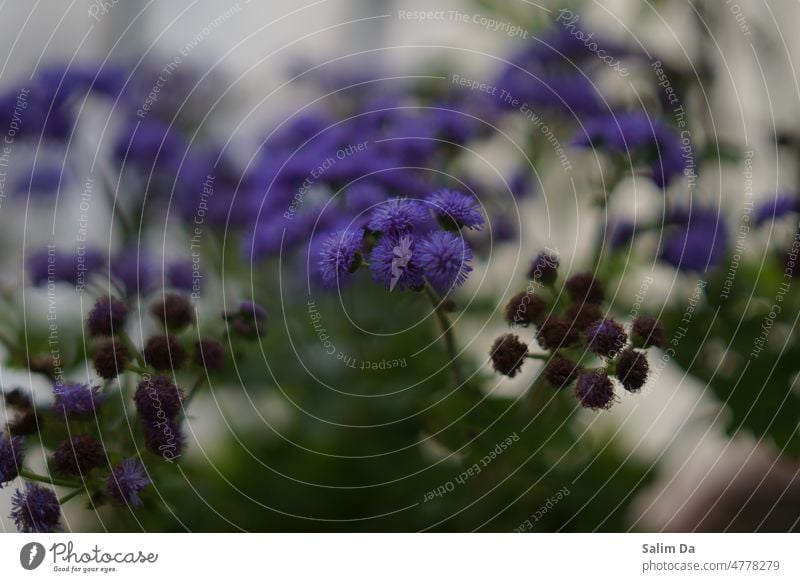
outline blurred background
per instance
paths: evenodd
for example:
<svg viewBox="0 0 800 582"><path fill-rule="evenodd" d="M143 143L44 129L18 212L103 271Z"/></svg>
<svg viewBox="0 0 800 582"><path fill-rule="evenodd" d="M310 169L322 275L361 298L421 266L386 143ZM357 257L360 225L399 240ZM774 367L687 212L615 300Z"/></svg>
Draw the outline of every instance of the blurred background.
<svg viewBox="0 0 800 582"><path fill-rule="evenodd" d="M298 317L300 333L285 335L271 327L269 340L247 354L252 364L218 380L192 404L186 459L159 482L150 501L160 509L120 515L75 504L65 508L65 523L72 530L474 530L511 531L547 504L560 489L568 490L533 530L780 531L795 528L800 517L800 464L768 439L745 429L730 431L728 413L703 381L674 362L667 363L639 396L626 395L608 412L578 416L561 445L546 442L563 428L554 420L540 429L551 433L515 446L486 480L471 479L433 511L424 496L461 473L458 438L426 439L436 426L402 424L403 411L415 416L421 406L382 398L329 398L298 364L282 358L291 337L309 361L319 362L313 330L274 296L266 302L276 329ZM800 18L800 3L793 0L723 2L674 0L585 2L358 0L268 2L46 0L30 6L7 2L0 9L3 87L23 83L48 63L120 61L131 67L163 67L180 54L182 69L200 72L191 82L202 103L186 115L220 142L238 144L246 161L263 132L320 98L341 79L380 79L391 94L392 78L460 76L490 82L505 62L529 40L490 29L471 19L477 13L504 22L520 21L531 38L544 33L563 7L580 14L583 29L641 51L692 78L702 89L691 95L696 137L753 155L752 191L756 200L800 185L794 150L781 147L781 140L800 139L798 111L800 40L793 29ZM529 261L541 247L555 248L570 269L587 265L596 242L595 227L609 216L583 204L552 158L538 166L536 193L515 200L514 241L493 247L462 292L486 308L458 319L458 336L493 401L474 422L494 429L481 446L487 451L526 423L502 425L507 403L519 398L537 375L536 361L513 380L491 376L486 357L489 344L505 329L498 305L523 286ZM79 206L64 204L57 213L22 200L2 201L3 285L10 292L21 284L22 249L41 246L60 230L73 237ZM612 291L619 313L630 310L647 277L653 276L641 308L654 313L689 298L697 282L662 264L633 262ZM464 176L484 191L499 188L517 166L510 144L531 129L518 120L501 126L512 138L483 142L474 159L463 162ZM424 375L430 386L445 382L435 356L406 368L370 375L361 383L320 366L332 386L349 387L362 396L401 393ZM412 342L436 340L434 328L410 340L381 325L389 313L395 321L421 319L414 305L369 297L372 309L358 321L386 333L374 358L414 352ZM249 265L259 275L209 274L209 290L199 305L210 313L281 272L276 266ZM698 196L723 207L740 204L745 186L741 161L701 173ZM661 211L661 194L653 184L623 183L610 212L647 217ZM89 242L109 249L110 207L100 201L91 207ZM633 102L648 90L601 72L595 82L620 102ZM46 398L51 386L24 370L0 366L2 387L27 386ZM168 255L186 252L165 222L148 235ZM61 325L78 325L89 306L85 298L63 299ZM399 16L417 11L454 11L471 16L465 21L450 16L425 21ZM30 291L26 310L46 309L47 293ZM472 408L460 402L440 420L443 426ZM591 154L569 154L574 166L593 164ZM354 426L340 442L329 432L339 424ZM8 508L12 487L0 489L0 506ZM355 310L364 298L357 289L346 303ZM4 509L0 517L4 532L15 530ZM281 364L299 368L283 373Z"/></svg>

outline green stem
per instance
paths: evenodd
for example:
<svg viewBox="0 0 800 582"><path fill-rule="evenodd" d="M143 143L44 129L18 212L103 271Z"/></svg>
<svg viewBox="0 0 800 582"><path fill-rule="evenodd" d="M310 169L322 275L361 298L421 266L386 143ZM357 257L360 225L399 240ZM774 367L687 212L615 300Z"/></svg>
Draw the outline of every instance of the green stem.
<svg viewBox="0 0 800 582"><path fill-rule="evenodd" d="M184 399L183 404L185 410L195 395L200 389L204 383L206 376L205 371L201 371L191 388L186 398Z"/></svg>
<svg viewBox="0 0 800 582"><path fill-rule="evenodd" d="M428 297L434 310L444 338L446 352L451 365L450 365L457 387L463 386L465 383L457 358L457 351L453 329L452 325L446 313L441 307L441 301L437 294L428 283L423 288L424 294Z"/></svg>
<svg viewBox="0 0 800 582"><path fill-rule="evenodd" d="M127 367L128 370L137 374L142 375L150 375L151 371L146 368L130 364Z"/></svg>
<svg viewBox="0 0 800 582"><path fill-rule="evenodd" d="M529 353L525 356L532 359L537 359L545 361L549 360L551 356L547 354L535 354Z"/></svg>
<svg viewBox="0 0 800 582"><path fill-rule="evenodd" d="M19 471L19 476L27 480L40 482L56 486L69 487L69 488L82 487L82 485L78 483L48 476L40 475L24 468Z"/></svg>
<svg viewBox="0 0 800 582"><path fill-rule="evenodd" d="M59 498L59 504L64 505L68 501L73 498L83 493L85 489L81 487L75 489L69 493Z"/></svg>
<svg viewBox="0 0 800 582"><path fill-rule="evenodd" d="M127 333L123 331L118 334L118 335L128 350L134 357L138 364L145 368L146 364L141 354Z"/></svg>

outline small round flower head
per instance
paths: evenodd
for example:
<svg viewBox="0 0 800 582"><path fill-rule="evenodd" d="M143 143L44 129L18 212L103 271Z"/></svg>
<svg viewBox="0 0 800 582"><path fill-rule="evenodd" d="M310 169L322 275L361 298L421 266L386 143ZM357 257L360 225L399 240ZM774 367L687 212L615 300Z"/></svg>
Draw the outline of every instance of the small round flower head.
<svg viewBox="0 0 800 582"><path fill-rule="evenodd" d="M176 417L181 409L183 397L183 391L179 388L168 378L164 376L157 375L143 379L138 385L134 399L139 415L146 420L156 421L166 419L172 419Z"/></svg>
<svg viewBox="0 0 800 582"><path fill-rule="evenodd" d="M571 321L578 333L584 333L590 325L602 319L602 310L596 305L588 303L577 304L577 303L570 306L566 312L567 319Z"/></svg>
<svg viewBox="0 0 800 582"><path fill-rule="evenodd" d="M264 334L264 323L267 318L267 313L265 309L259 305L249 300L242 300L237 311L227 312L223 312L222 316L229 324L231 329L238 335L248 339L255 339Z"/></svg>
<svg viewBox="0 0 800 582"><path fill-rule="evenodd" d="M318 268L324 284L329 287L335 287L344 276L356 270L361 262L360 249L363 239L364 230L359 229L355 232L342 230L330 234L325 240L320 251Z"/></svg>
<svg viewBox="0 0 800 582"><path fill-rule="evenodd" d="M460 192L444 189L431 194L426 201L433 207L433 211L442 226L451 229L467 228L472 229L480 229L484 224L484 218L480 206L475 198Z"/></svg>
<svg viewBox="0 0 800 582"><path fill-rule="evenodd" d="M56 384L54 388L54 399L53 410L58 415L72 417L87 417L95 413L97 409L104 401L105 397L100 391L99 387L90 387L86 384Z"/></svg>
<svg viewBox="0 0 800 582"><path fill-rule="evenodd" d="M517 294L510 299L505 308L505 320L510 326L519 325L523 327L537 323L541 318L547 308L547 304L539 297L531 293L524 291Z"/></svg>
<svg viewBox="0 0 800 582"><path fill-rule="evenodd" d="M17 490L12 497L12 512L10 516L14 521L17 528L21 533L47 533L59 531L60 507L57 496L51 489L45 488L33 482L25 482L23 491Z"/></svg>
<svg viewBox="0 0 800 582"><path fill-rule="evenodd" d="M369 261L373 276L373 280L391 290L421 289L425 283L422 270L419 265L419 260L416 241L414 235L410 234L388 234L383 236L373 249Z"/></svg>
<svg viewBox="0 0 800 582"><path fill-rule="evenodd" d="M369 230L381 232L399 234L406 233L430 220L426 206L419 201L406 198L394 198L380 204L373 209L368 225Z"/></svg>
<svg viewBox="0 0 800 582"><path fill-rule="evenodd" d="M517 335L511 334L504 334L496 339L491 349L490 354L494 370L506 376L513 377L519 372L528 352L528 348L526 344L520 341Z"/></svg>
<svg viewBox="0 0 800 582"><path fill-rule="evenodd" d="M56 366L52 356L48 355L32 356L28 361L28 367L32 372L44 375L54 381L56 377Z"/></svg>
<svg viewBox="0 0 800 582"><path fill-rule="evenodd" d="M609 409L613 403L614 399L613 383L605 373L597 371L591 371L580 375L575 389L575 393L582 406L592 410Z"/></svg>
<svg viewBox="0 0 800 582"><path fill-rule="evenodd" d="M646 355L646 353L630 349L622 352L617 360L616 369L616 376L622 384L625 389L631 392L638 392L646 382L649 371L649 366Z"/></svg>
<svg viewBox="0 0 800 582"><path fill-rule="evenodd" d="M87 323L87 329L90 336L110 335L121 332L123 330L129 310L127 303L119 299L112 297L99 299L88 314Z"/></svg>
<svg viewBox="0 0 800 582"><path fill-rule="evenodd" d="M654 346L657 347L664 347L666 343L665 331L663 326L659 320L651 316L639 316L634 320L631 335L633 343L636 347L647 348Z"/></svg>
<svg viewBox="0 0 800 582"><path fill-rule="evenodd" d="M612 357L621 351L625 346L627 342L627 335L621 325L612 319L605 319L594 323L589 326L586 331L587 341L587 348L591 351L603 357Z"/></svg>
<svg viewBox="0 0 800 582"><path fill-rule="evenodd" d="M447 293L454 288L463 284L472 270L472 250L463 238L452 232L446 231L436 231L429 234L418 244L416 249L418 264L423 271L426 278L436 290L442 293Z"/></svg>
<svg viewBox="0 0 800 582"><path fill-rule="evenodd" d="M93 367L101 378L108 380L116 378L120 372L124 371L130 360L130 355L126 346L119 339L106 339L97 348L93 356Z"/></svg>
<svg viewBox="0 0 800 582"><path fill-rule="evenodd" d="M160 371L173 370L179 369L183 364L186 358L186 354L184 349L175 337L164 335L157 335L149 338L146 343L143 352L146 363L155 369Z"/></svg>
<svg viewBox="0 0 800 582"><path fill-rule="evenodd" d="M51 459L53 470L58 474L68 476L84 476L94 469L102 467L106 464L106 456L105 451L101 443L93 437L88 435L78 435L61 443L55 450Z"/></svg>
<svg viewBox="0 0 800 582"><path fill-rule="evenodd" d="M548 285L554 283L557 277L560 261L556 255L546 252L542 252L534 259L527 274L529 279Z"/></svg>
<svg viewBox="0 0 800 582"><path fill-rule="evenodd" d="M16 388L4 394L4 399L7 406L22 409L26 409L31 408L32 404L28 394L20 388Z"/></svg>
<svg viewBox="0 0 800 582"><path fill-rule="evenodd" d="M195 312L190 298L186 295L179 293L167 293L158 301L151 306L151 313L156 320L170 330L176 331L184 328L194 323L195 319Z"/></svg>
<svg viewBox="0 0 800 582"><path fill-rule="evenodd" d="M556 388L565 388L572 384L582 371L581 367L573 361L567 358L560 356L554 356L546 366L544 370L544 375L547 381Z"/></svg>
<svg viewBox="0 0 800 582"><path fill-rule="evenodd" d="M558 316L549 316L540 327L538 332L536 338L541 347L547 350L554 351L561 348L567 347L573 344L577 341L579 336L577 331L571 323Z"/></svg>
<svg viewBox="0 0 800 582"><path fill-rule="evenodd" d="M10 434L16 436L28 436L37 434L42 430L44 419L38 415L34 409L26 409L15 416L8 426Z"/></svg>
<svg viewBox="0 0 800 582"><path fill-rule="evenodd" d="M133 507L141 507L143 504L139 494L142 489L152 483L151 479L146 475L145 469L140 460L132 458L124 460L113 468L106 482L106 489L110 497L118 503L132 506Z"/></svg>
<svg viewBox="0 0 800 582"><path fill-rule="evenodd" d="M184 440L182 431L179 423L172 419L167 419L163 420L145 420L143 423L143 428L145 448L153 454L161 456L164 460L173 461L177 459L181 456L184 445Z"/></svg>
<svg viewBox="0 0 800 582"><path fill-rule="evenodd" d="M224 364L224 350L222 346L218 341L210 339L202 339L195 342L192 357L193 363L207 370L217 370L222 368Z"/></svg>
<svg viewBox="0 0 800 582"><path fill-rule="evenodd" d="M574 303L582 303L599 304L603 302L604 298L604 292L601 284L589 273L579 273L571 277L566 281L565 286L568 294Z"/></svg>
<svg viewBox="0 0 800 582"><path fill-rule="evenodd" d="M23 461L23 452L24 438L20 436L10 436L0 433L0 489L6 483L16 478Z"/></svg>

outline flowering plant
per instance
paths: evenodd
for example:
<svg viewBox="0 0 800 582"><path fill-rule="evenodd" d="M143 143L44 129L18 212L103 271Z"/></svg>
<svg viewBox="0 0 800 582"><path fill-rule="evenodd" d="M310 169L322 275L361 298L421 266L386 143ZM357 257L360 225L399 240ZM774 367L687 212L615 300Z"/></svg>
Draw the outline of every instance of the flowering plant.
<svg viewBox="0 0 800 582"><path fill-rule="evenodd" d="M621 401L646 398L666 366L673 364L706 383L728 415L729 430L745 429L793 458L799 454L793 347L776 345L774 330L793 326L798 235L764 243L761 256L743 255L732 235L756 237L800 210L795 197L781 196L731 212L699 182L701 169L733 163L720 157L720 144L695 139L692 79L633 48L586 33L572 11L562 11L488 78L392 78L338 70L301 76L317 98L244 137L223 135L207 117L236 114L216 107L218 80L170 63L166 69L111 64L49 67L0 96L0 128L14 144L9 191L60 228L20 247L21 280L3 292L5 367L28 372L27 386L3 387L8 421L0 436L0 485L22 480L11 500L11 518L23 533L65 529L63 506L76 498L107 529L535 529L528 515L543 529L624 529L633 497L653 479L653 467L626 454L614 432L587 428ZM560 206L579 216L573 253L561 253L547 212ZM598 82L609 67L619 85L638 75L646 98L633 105ZM643 189L659 199L657 211L632 216L621 211L625 189ZM480 153L500 139L514 146L501 172ZM657 281L672 290L656 301L646 297ZM536 24L520 20L505 30L535 30ZM555 192L545 187L552 175L564 180ZM625 283L643 280L633 298Z"/></svg>

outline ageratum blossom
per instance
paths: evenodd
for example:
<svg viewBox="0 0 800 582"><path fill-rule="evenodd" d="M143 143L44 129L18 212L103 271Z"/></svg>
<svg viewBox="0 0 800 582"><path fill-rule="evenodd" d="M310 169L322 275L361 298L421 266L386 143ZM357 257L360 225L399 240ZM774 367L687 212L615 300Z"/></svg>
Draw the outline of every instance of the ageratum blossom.
<svg viewBox="0 0 800 582"><path fill-rule="evenodd" d="M447 293L455 287L463 284L472 270L471 262L473 257L471 249L464 239L455 233L445 231L436 231L429 234L418 243L416 250L416 261L431 285L440 293Z"/></svg>
<svg viewBox="0 0 800 582"><path fill-rule="evenodd" d="M728 229L724 219L716 209L694 209L673 212L667 219L661 254L661 259L670 264L677 269L690 272L703 272L718 266L723 262L728 245Z"/></svg>
<svg viewBox="0 0 800 582"><path fill-rule="evenodd" d="M14 521L18 530L23 533L47 533L60 531L60 505L54 491L32 482L25 481L23 491L17 490L12 497L12 511L10 516Z"/></svg>
<svg viewBox="0 0 800 582"><path fill-rule="evenodd" d="M685 153L691 154L691 143L687 151L679 135L664 123L641 112L627 112L598 117L587 121L570 142L577 147L591 147L616 155L625 156L632 163L644 163L650 166L652 180L663 189L676 177L690 170L693 164L691 156L685 157Z"/></svg>
<svg viewBox="0 0 800 582"><path fill-rule="evenodd" d="M359 250L362 244L364 231L360 229L354 232L343 230L332 233L323 244L318 265L321 276L326 286L336 286L344 276L352 272L358 265Z"/></svg>

